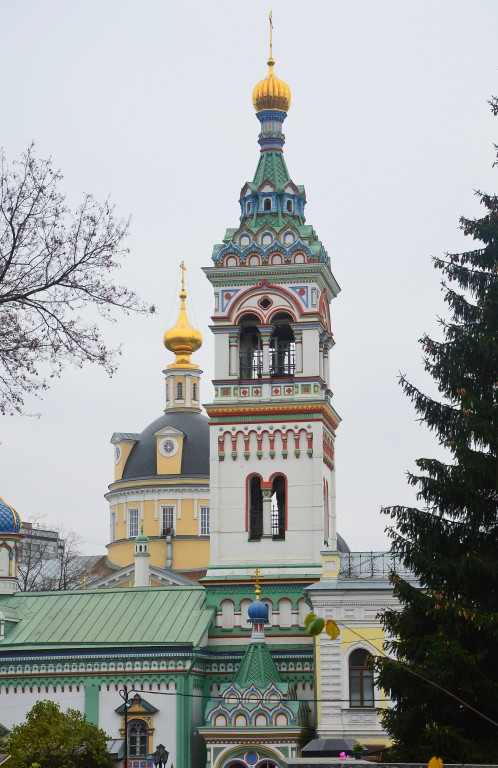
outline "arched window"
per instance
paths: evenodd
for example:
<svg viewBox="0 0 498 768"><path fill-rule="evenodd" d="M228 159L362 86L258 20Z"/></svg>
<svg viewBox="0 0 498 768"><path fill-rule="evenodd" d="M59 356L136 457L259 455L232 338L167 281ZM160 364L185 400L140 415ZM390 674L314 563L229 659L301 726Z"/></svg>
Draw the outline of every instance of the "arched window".
<svg viewBox="0 0 498 768"><path fill-rule="evenodd" d="M221 604L221 623L223 629L232 629L234 626L234 603L230 600L224 600Z"/></svg>
<svg viewBox="0 0 498 768"><path fill-rule="evenodd" d="M261 486L261 479L258 475L253 475L248 478L247 498L248 500L248 526L249 540L260 540L263 532L263 500Z"/></svg>
<svg viewBox="0 0 498 768"><path fill-rule="evenodd" d="M288 199L286 203L287 212L293 213L293 201Z"/></svg>
<svg viewBox="0 0 498 768"><path fill-rule="evenodd" d="M349 660L349 675L350 707L374 707L374 700L373 672L369 667L368 661L371 655L369 652L363 649L357 649L351 653Z"/></svg>
<svg viewBox="0 0 498 768"><path fill-rule="evenodd" d="M133 719L128 724L128 755L131 757L145 757L148 753L148 727L145 721L137 719Z"/></svg>
<svg viewBox="0 0 498 768"><path fill-rule="evenodd" d="M292 604L290 600L284 598L279 601L279 626L283 628L287 628L292 626Z"/></svg>
<svg viewBox="0 0 498 768"><path fill-rule="evenodd" d="M271 198L265 198L263 202L263 209L266 213L267 212L272 210L272 202Z"/></svg>
<svg viewBox="0 0 498 768"><path fill-rule="evenodd" d="M267 246L271 245L272 241L273 243L273 238L271 234L267 232L268 233L264 233L261 239L261 244L266 247Z"/></svg>
<svg viewBox="0 0 498 768"><path fill-rule="evenodd" d="M179 400L183 399L183 386L182 382L178 382L177 385L177 398L175 399Z"/></svg>
<svg viewBox="0 0 498 768"><path fill-rule="evenodd" d="M295 367L295 342L293 329L290 324L294 321L291 315L285 312L279 312L270 319L274 327L274 334L271 339L270 344L270 363L271 375L277 377L286 377L294 375Z"/></svg>
<svg viewBox="0 0 498 768"><path fill-rule="evenodd" d="M246 202L246 214L249 214L250 212L250 202L248 202L250 201Z"/></svg>
<svg viewBox="0 0 498 768"><path fill-rule="evenodd" d="M286 517L286 484L284 475L277 475L273 478L272 485L271 508L271 531L274 539L285 539Z"/></svg>
<svg viewBox="0 0 498 768"><path fill-rule="evenodd" d="M195 382L192 386L192 398L194 401L197 400L197 385Z"/></svg>
<svg viewBox="0 0 498 768"><path fill-rule="evenodd" d="M249 313L241 318L239 322L241 328L239 348L240 354L240 379L257 379L262 377L262 365L263 361L262 352L262 345L258 325L260 321L256 315Z"/></svg>

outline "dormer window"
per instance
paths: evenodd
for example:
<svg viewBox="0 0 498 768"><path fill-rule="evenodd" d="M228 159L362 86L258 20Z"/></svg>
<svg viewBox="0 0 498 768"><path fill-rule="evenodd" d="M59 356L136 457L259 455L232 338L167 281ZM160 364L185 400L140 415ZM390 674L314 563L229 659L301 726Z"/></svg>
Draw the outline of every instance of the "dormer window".
<svg viewBox="0 0 498 768"><path fill-rule="evenodd" d="M292 213L293 211L293 201L291 200L287 200L286 205L287 212Z"/></svg>
<svg viewBox="0 0 498 768"><path fill-rule="evenodd" d="M271 198L264 198L263 203L263 209L265 212L273 210L272 209L272 202Z"/></svg>

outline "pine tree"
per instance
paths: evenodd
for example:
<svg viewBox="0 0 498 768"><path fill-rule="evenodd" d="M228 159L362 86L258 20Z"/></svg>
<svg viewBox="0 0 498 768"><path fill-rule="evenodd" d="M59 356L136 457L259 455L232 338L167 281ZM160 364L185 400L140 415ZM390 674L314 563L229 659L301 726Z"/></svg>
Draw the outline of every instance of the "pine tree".
<svg viewBox="0 0 498 768"><path fill-rule="evenodd" d="M409 483L418 487L417 498L423 502L423 509L396 506L384 510L394 521L388 529L392 542L391 550L417 577L419 588L395 575L391 576L401 609L385 611L381 619L390 639L385 650L393 657L376 659L377 682L394 704L383 716L383 724L393 740L392 755L395 759L425 761L435 754L451 762L496 762L498 737L498 430L498 196L476 192L486 212L481 219L460 219L462 232L479 243L479 248L434 259L434 266L443 273L442 288L452 316L449 322L441 320L443 341L436 341L426 336L421 339L425 368L438 384L441 400L430 398L401 376L401 385L424 423L434 431L449 453L448 462L424 458L416 461L419 473L408 475ZM498 116L498 98L490 101L493 113Z"/></svg>

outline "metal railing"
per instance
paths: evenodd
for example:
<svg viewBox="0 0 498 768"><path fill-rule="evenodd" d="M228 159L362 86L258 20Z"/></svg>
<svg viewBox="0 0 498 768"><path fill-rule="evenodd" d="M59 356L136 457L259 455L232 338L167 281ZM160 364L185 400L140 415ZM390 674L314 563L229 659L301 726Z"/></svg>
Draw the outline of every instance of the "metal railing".
<svg viewBox="0 0 498 768"><path fill-rule="evenodd" d="M413 573L405 567L402 561L389 552L360 552L340 553L340 559L339 578L350 579L370 578L375 579L383 578L387 579L390 573L394 571L398 574L405 577L413 577Z"/></svg>

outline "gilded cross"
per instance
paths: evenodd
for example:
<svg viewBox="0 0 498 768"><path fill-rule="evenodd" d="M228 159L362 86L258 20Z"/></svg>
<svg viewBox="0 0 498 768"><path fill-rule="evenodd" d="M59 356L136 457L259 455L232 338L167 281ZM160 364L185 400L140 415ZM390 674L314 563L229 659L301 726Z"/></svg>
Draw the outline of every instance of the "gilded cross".
<svg viewBox="0 0 498 768"><path fill-rule="evenodd" d="M260 599L261 588L259 583L260 575L260 569L256 567L254 575L255 579L255 590L256 600Z"/></svg>
<svg viewBox="0 0 498 768"><path fill-rule="evenodd" d="M272 12L271 10L269 14L270 34L270 59L273 58L272 53L272 35L273 27L272 16Z"/></svg>
<svg viewBox="0 0 498 768"><path fill-rule="evenodd" d="M186 266L183 260L182 261L180 265L182 273L181 282L182 280L182 292L186 291L185 290L185 274Z"/></svg>

